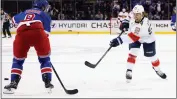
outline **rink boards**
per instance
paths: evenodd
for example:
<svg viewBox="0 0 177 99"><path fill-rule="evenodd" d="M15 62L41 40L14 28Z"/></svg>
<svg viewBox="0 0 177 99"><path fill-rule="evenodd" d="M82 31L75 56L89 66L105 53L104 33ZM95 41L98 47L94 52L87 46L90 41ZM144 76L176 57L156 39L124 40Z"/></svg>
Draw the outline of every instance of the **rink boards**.
<svg viewBox="0 0 177 99"><path fill-rule="evenodd" d="M116 20L84 20L53 20L51 24L51 34L117 34L114 32L120 31L118 27L119 27ZM151 20L150 23L153 30L156 34L176 34L176 32L171 29L171 24L170 26L171 21L169 20ZM16 27L12 24L10 25L12 34L15 34L16 32Z"/></svg>

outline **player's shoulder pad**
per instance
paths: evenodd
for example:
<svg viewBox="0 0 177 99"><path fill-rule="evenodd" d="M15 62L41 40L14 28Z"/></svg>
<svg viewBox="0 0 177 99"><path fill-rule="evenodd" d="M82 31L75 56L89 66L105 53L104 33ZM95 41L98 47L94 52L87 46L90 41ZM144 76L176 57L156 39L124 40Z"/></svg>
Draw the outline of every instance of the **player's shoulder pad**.
<svg viewBox="0 0 177 99"><path fill-rule="evenodd" d="M143 21L146 22L148 22L150 20L146 17L144 17Z"/></svg>
<svg viewBox="0 0 177 99"><path fill-rule="evenodd" d="M23 12L25 13L32 13L41 14L43 11L37 8L30 8L32 9L28 9Z"/></svg>
<svg viewBox="0 0 177 99"><path fill-rule="evenodd" d="M146 17L144 17L143 22L143 24L149 24L149 19Z"/></svg>

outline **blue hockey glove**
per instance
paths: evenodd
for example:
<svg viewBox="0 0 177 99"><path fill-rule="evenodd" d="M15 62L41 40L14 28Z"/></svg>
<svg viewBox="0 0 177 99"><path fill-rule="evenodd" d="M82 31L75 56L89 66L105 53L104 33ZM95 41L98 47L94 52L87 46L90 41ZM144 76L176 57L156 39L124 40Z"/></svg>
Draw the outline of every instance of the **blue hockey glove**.
<svg viewBox="0 0 177 99"><path fill-rule="evenodd" d="M122 39L119 37L115 38L114 39L110 41L110 46L115 47L116 47L123 43Z"/></svg>

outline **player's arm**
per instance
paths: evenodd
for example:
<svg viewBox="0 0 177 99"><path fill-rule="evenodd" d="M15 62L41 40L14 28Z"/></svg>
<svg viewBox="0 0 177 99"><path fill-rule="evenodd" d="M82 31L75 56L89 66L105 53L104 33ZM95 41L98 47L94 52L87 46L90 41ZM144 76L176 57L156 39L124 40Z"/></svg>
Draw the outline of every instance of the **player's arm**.
<svg viewBox="0 0 177 99"><path fill-rule="evenodd" d="M20 18L22 15L22 13L21 13L14 15L12 18L12 22L14 25L18 25L20 23L21 19Z"/></svg>
<svg viewBox="0 0 177 99"><path fill-rule="evenodd" d="M134 31L131 31L127 34L129 35L123 35L114 39L110 42L110 46L115 47L124 43L128 43L128 44L138 41L140 38L140 36L144 36L142 37L146 36L147 37L151 35L152 33L152 29L150 24L149 23L148 19L144 21L142 26L140 27L134 27L136 28L132 30ZM142 33L143 34L139 34L140 30ZM140 35L137 35L138 34Z"/></svg>
<svg viewBox="0 0 177 99"><path fill-rule="evenodd" d="M141 38L139 36L132 32L131 32L126 35L122 35L116 38L114 38L114 39L110 41L110 46L115 47L116 47L124 43L128 43L129 44L137 41Z"/></svg>
<svg viewBox="0 0 177 99"><path fill-rule="evenodd" d="M45 33L49 35L51 31L51 25L50 27L51 23L51 19L50 16L45 13L42 14L43 20L44 29Z"/></svg>

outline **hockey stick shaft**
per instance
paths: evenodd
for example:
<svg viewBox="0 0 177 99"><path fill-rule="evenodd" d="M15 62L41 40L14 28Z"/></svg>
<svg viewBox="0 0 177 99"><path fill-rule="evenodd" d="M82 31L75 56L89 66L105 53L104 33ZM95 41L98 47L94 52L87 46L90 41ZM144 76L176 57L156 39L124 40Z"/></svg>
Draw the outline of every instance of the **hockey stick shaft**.
<svg viewBox="0 0 177 99"><path fill-rule="evenodd" d="M60 78L53 65L52 64L52 68L57 78L65 91L67 91L65 87Z"/></svg>
<svg viewBox="0 0 177 99"><path fill-rule="evenodd" d="M95 65L97 66L106 55L111 49L112 47L111 45L107 50L99 60ZM120 37L124 32L123 30L119 35L118 37Z"/></svg>
<svg viewBox="0 0 177 99"><path fill-rule="evenodd" d="M98 65L101 61L106 55L110 50L112 47L110 46L107 50L99 60L95 65Z"/></svg>
<svg viewBox="0 0 177 99"><path fill-rule="evenodd" d="M62 87L67 94L74 94L78 93L78 89L68 90L66 89L60 78L53 65L51 63L52 67L52 68L54 72L57 77L57 78L62 86Z"/></svg>

